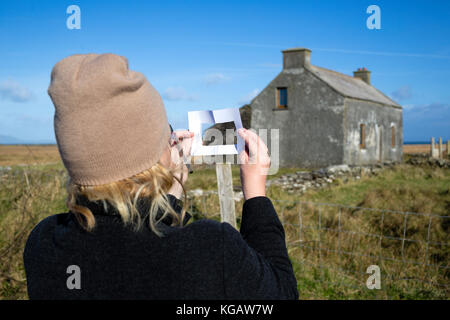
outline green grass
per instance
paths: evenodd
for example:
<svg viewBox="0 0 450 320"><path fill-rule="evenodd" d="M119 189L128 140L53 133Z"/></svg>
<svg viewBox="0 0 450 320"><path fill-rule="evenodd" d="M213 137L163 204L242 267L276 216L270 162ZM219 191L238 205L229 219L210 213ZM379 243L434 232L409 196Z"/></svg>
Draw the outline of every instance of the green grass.
<svg viewBox="0 0 450 320"><path fill-rule="evenodd" d="M375 176L363 176L358 180L349 180L346 184L340 179L330 186L320 190L312 190L302 194L290 194L276 186L269 187L268 196L273 200L279 216L284 220L289 252L297 277L301 299L437 299L448 298L449 290L441 285L449 286L449 273L446 269L429 267L420 263L445 266L450 257L448 246L426 248L428 227L430 227L430 241L449 244L450 219L437 217L441 215L449 215L450 207L450 171L446 169L398 165ZM357 208L341 208L342 228L357 232L384 236L381 242L372 236L355 236L341 235L340 239L346 252L353 252L355 255L346 255L329 252L321 252L320 258L318 249L298 246L299 233L298 209L303 209L303 223L310 228L317 228L318 205L309 206L308 203L339 204L343 206ZM197 218L209 217L217 220L220 218L216 194L201 200L194 201L193 210ZM368 275L364 273L370 264L380 265L382 273L382 290L370 290L364 285ZM338 207L322 206L322 227L337 229ZM336 249L338 234L321 230L322 241L326 248ZM303 233L304 240L317 245L318 232L312 231ZM215 182L215 170L203 172L201 179ZM242 202L236 204L237 221L239 225ZM304 169L288 168L278 174L292 173ZM405 228L405 216L402 212L424 213L425 215L408 215ZM411 239L418 242L406 241L403 248L401 239L406 229L406 239ZM381 209L374 211L361 209L357 207ZM428 213L437 215L430 222ZM234 178L240 173L233 167ZM402 262L402 258L419 264ZM385 259L373 259L380 255Z"/></svg>
<svg viewBox="0 0 450 320"><path fill-rule="evenodd" d="M351 206L360 206L390 210L418 212L425 213L448 214L450 210L450 170L416 167L405 165L400 165L384 172L380 175L373 177L364 177L359 181L355 180L345 184L339 182L332 188L326 188L316 192L309 192L301 198L316 202L334 203Z"/></svg>
<svg viewBox="0 0 450 320"><path fill-rule="evenodd" d="M448 290L450 273L447 269L440 269L401 262L402 258L420 263L430 263L447 267L450 256L448 245L449 239L450 219L438 217L450 214L450 171L445 169L399 165L374 177L366 177L346 183L338 182L334 186L315 191L310 191L298 197L299 201L318 203L332 203L347 206L391 210L386 212L357 209L341 209L342 229L387 236L379 243L368 236L353 237L347 236L341 239L348 252L353 251L357 255L345 256L326 252L318 259L318 250L309 250L296 247L291 255L294 264L300 271L296 273L299 281L299 289L304 298L351 299L362 298L427 299L448 298L449 294ZM383 275L407 280L393 280L385 279L381 290L367 290L363 284L368 275L363 274L370 263L380 265ZM334 207L322 206L322 225L332 229L337 227L336 219L338 212ZM305 205L303 219L313 219L313 227L317 226L318 205L309 209ZM336 249L337 235L332 232L321 232L327 246ZM407 215L405 229L405 215L389 211L429 213L438 215L430 220L429 215ZM319 278L315 272L318 264L327 265L325 279ZM400 240L391 239L386 237L401 238L406 229L405 237L417 242L405 242L403 253ZM430 241L448 244L427 248L428 227L430 227ZM358 254L376 256L381 255L398 261L382 260L358 256ZM299 257L312 261L316 266L299 263ZM268 192L273 198L280 197L280 189ZM297 213L283 215L295 223ZM304 236L306 240L317 239L317 233ZM426 282L434 282L447 287L432 285ZM335 269L347 270L338 274ZM350 281L347 274L354 278ZM344 279L344 284L337 285Z"/></svg>
<svg viewBox="0 0 450 320"><path fill-rule="evenodd" d="M331 186L318 191L309 191L304 194L288 194L279 187L273 186L268 189L268 196L274 200L274 204L280 217L284 222L288 249L298 282L298 287L301 299L440 299L449 297L448 289L438 285L449 285L450 272L446 269L401 262L401 241L375 238L334 232L338 226L338 207L324 206L321 212L321 226L329 229L318 231L318 207L309 203L333 203L348 206L437 214L431 221L427 215L407 215L406 237L417 241L404 244L404 259L446 266L450 257L448 246L424 246L430 228L430 241L449 243L450 219L439 218L439 215L448 215L450 210L450 171L445 169L399 165L391 169L387 169L377 176L346 182L338 181ZM61 164L24 167L15 166L0 182L0 299L27 299L26 285L22 259L22 254L27 236L35 224L49 215L65 211L65 172ZM387 213L383 216L380 211L341 208L341 229L394 237L403 237L405 216L401 214ZM187 189L217 190L215 167L210 166L197 166L187 182ZM211 195L204 198L191 200L189 210L194 216L194 220L203 218L220 219L217 195ZM369 290L364 285L368 275L364 273L369 264L379 264L382 271L382 290ZM318 237L322 248L336 249L338 242L341 249L348 252L357 252L356 256L318 250ZM240 185L239 167L233 166L233 185ZM303 170L298 168L283 168L270 180L283 174ZM239 227L242 202L236 202L237 221ZM302 234L299 230L299 209L302 213ZM380 255L400 260L377 259ZM390 280L390 276L401 280Z"/></svg>

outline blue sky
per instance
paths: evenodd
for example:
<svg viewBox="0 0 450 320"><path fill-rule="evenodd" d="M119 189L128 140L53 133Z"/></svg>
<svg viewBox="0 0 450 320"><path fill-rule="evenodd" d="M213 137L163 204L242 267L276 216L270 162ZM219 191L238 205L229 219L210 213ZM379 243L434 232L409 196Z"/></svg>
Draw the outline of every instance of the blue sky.
<svg viewBox="0 0 450 320"><path fill-rule="evenodd" d="M22 0L0 2L0 136L11 136L27 142L54 142L53 121L53 106L47 94L51 69L56 62L69 55L77 53L103 53L110 52L126 56L132 69L142 72L163 97L170 122L177 128L187 128L187 111L228 107L238 107L247 102L266 86L281 70L281 50L292 47L307 47L312 49L311 64L350 74L359 67L365 67L372 71L372 84L404 106L404 141L428 141L431 136L450 139L450 1L367 1L363 0L345 1L211 1L99 1ZM81 30L68 30L66 8L73 3L81 8ZM368 30L366 8L374 3L381 8L381 30Z"/></svg>

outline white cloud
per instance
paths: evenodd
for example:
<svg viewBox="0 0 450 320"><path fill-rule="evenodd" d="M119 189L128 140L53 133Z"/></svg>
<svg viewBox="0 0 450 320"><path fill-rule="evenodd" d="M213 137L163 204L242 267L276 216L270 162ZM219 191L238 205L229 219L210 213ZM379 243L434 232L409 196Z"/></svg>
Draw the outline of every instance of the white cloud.
<svg viewBox="0 0 450 320"><path fill-rule="evenodd" d="M437 113L437 115L441 116L446 119L448 118L446 113L450 112L450 104L443 103L437 102L432 102L434 103L426 104L410 104L402 107L411 113Z"/></svg>
<svg viewBox="0 0 450 320"><path fill-rule="evenodd" d="M428 104L422 104L408 105L408 108L404 110L403 114L404 138L405 141L429 141L430 137L442 137L444 141L450 138L450 123L448 119L450 119L450 104L446 103L435 102Z"/></svg>
<svg viewBox="0 0 450 320"><path fill-rule="evenodd" d="M193 95L188 94L184 88L180 87L169 87L164 91L162 95L163 99L165 99L171 101L179 101L183 100L190 101L195 101L197 98Z"/></svg>
<svg viewBox="0 0 450 320"><path fill-rule="evenodd" d="M231 78L224 75L220 73L216 73L214 74L209 74L204 77L204 82L208 85L212 85L227 81L231 79Z"/></svg>
<svg viewBox="0 0 450 320"><path fill-rule="evenodd" d="M18 83L12 80L6 80L0 83L0 97L4 100L9 100L15 102L23 103L32 100L33 96L32 92L28 89L22 86Z"/></svg>
<svg viewBox="0 0 450 320"><path fill-rule="evenodd" d="M406 85L399 88L393 92L392 93L393 98L397 99L398 100L403 100L408 99L412 97L412 94L410 86Z"/></svg>
<svg viewBox="0 0 450 320"><path fill-rule="evenodd" d="M404 104L406 105L402 105L402 108L405 110L411 110L415 108L416 106L417 108L417 105L411 104Z"/></svg>
<svg viewBox="0 0 450 320"><path fill-rule="evenodd" d="M239 105L242 105L250 103L250 101L258 95L260 91L259 89L253 89L253 90L241 98L238 102Z"/></svg>

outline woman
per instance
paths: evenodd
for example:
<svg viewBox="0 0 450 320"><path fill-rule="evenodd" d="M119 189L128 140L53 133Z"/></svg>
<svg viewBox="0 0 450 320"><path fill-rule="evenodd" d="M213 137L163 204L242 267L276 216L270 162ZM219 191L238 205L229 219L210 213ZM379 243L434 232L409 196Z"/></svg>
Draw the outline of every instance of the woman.
<svg viewBox="0 0 450 320"><path fill-rule="evenodd" d="M111 54L71 55L57 63L52 71L49 92L55 107L54 127L60 154L69 175L67 206L70 212L50 216L39 223L31 232L24 251L24 261L30 299L298 299L298 294L295 279L285 244L284 231L271 202L265 195L265 181L269 159L266 147L256 134L244 129L239 132L246 144L246 150L241 153L241 179L245 201L243 207L240 233L228 224L205 219L188 224L189 216L181 201L187 176L187 169L180 157L188 155L192 134L187 131L174 133L178 141L173 141L164 106L159 95L142 74L129 70L126 58Z"/></svg>

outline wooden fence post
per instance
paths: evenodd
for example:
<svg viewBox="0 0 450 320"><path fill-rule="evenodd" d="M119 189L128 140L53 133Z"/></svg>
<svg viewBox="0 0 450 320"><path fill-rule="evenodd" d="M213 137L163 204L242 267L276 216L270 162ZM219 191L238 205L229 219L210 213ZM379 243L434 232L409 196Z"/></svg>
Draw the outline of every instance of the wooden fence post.
<svg viewBox="0 0 450 320"><path fill-rule="evenodd" d="M431 139L431 153L430 155L431 157L435 157L435 140L433 136Z"/></svg>
<svg viewBox="0 0 450 320"><path fill-rule="evenodd" d="M235 228L236 228L235 206L234 199L234 195L232 181L232 177L231 164L224 163L226 164L216 164L216 170L220 208L221 222L227 222Z"/></svg>

